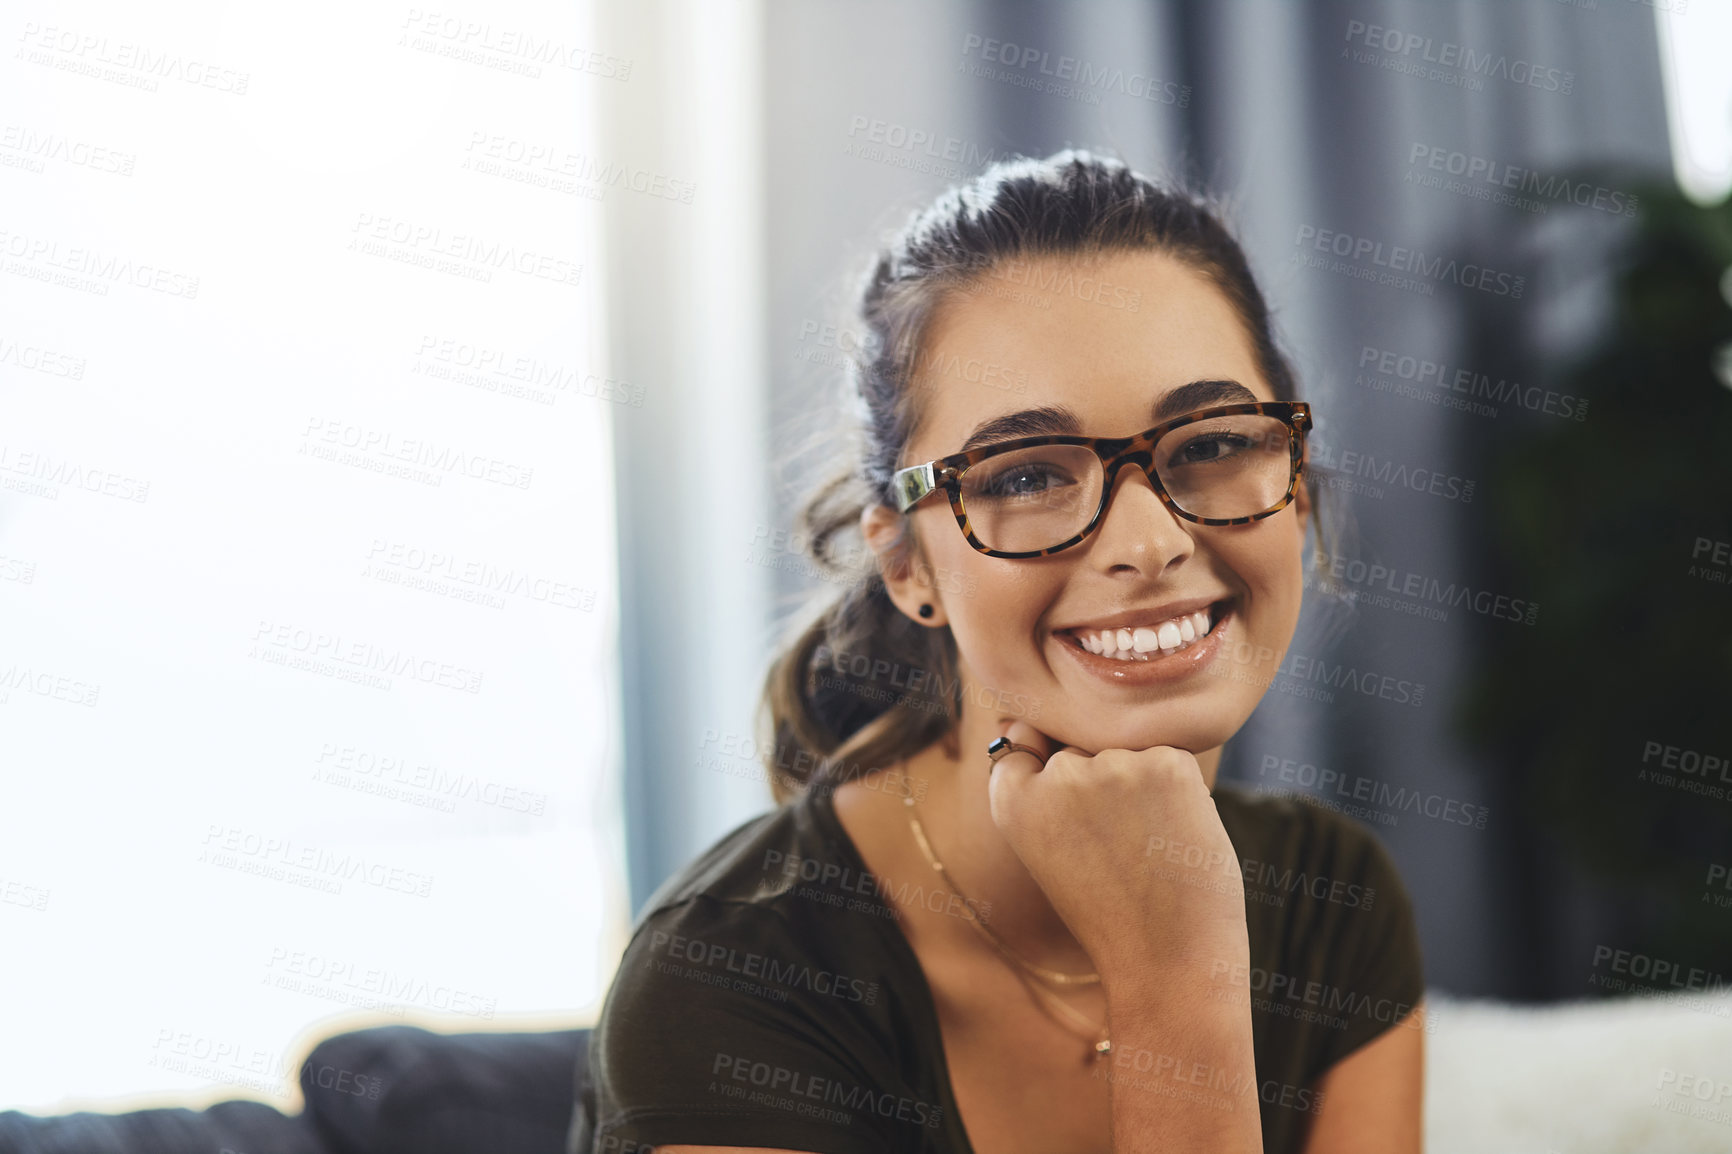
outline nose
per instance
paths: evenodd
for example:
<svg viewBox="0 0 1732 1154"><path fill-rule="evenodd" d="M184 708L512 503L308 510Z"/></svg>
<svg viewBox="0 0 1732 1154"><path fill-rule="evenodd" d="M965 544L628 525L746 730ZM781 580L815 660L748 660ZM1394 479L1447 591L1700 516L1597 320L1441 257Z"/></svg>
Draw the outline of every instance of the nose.
<svg viewBox="0 0 1732 1154"><path fill-rule="evenodd" d="M1088 549L1090 562L1105 571L1131 569L1153 578L1176 562L1194 553L1196 544L1188 525L1168 509L1146 474L1132 463L1124 464L1115 477L1100 522L1083 546Z"/></svg>

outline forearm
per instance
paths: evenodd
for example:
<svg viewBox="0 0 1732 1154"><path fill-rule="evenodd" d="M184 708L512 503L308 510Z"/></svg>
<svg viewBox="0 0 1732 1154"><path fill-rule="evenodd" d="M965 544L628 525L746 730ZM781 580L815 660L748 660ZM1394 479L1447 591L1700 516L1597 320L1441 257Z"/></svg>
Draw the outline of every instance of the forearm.
<svg viewBox="0 0 1732 1154"><path fill-rule="evenodd" d="M1248 984L1233 979L1244 973L1249 947L1242 937L1211 948L1196 947L1185 957L1131 971L1112 981L1104 974L1112 1052L1103 1058L1110 1091L1114 1154L1166 1154L1177 1151L1217 1154L1261 1154L1262 1146Z"/></svg>

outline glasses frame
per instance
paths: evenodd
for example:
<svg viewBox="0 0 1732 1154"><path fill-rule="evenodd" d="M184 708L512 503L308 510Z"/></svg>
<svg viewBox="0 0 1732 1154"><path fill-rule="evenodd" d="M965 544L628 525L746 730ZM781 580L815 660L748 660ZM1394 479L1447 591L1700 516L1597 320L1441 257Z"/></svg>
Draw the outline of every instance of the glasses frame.
<svg viewBox="0 0 1732 1154"><path fill-rule="evenodd" d="M897 510L906 514L934 492L944 491L961 532L974 549L992 557L1018 559L1050 555L1072 547L1087 538L1098 527L1114 489L1118 473L1124 466L1135 463L1149 480L1161 502L1173 515L1197 524L1223 526L1249 523L1271 516L1286 507L1297 494L1306 463L1306 434L1313 425L1309 404L1296 401L1258 401L1218 405L1176 417L1133 436L1114 438L1056 434L1040 435L1003 441L898 470L891 477L890 488ZM968 520L961 493L961 478L968 468L1004 453L1044 445L1073 445L1088 447L1101 461L1105 478L1099 505L1082 531L1060 544L1040 550L1009 552L989 548L976 537ZM1233 519L1196 516L1179 507L1165 489L1153 465L1153 447L1164 435L1183 426L1212 418L1243 414L1260 414L1278 418L1288 426L1292 468L1287 492L1276 504L1258 513Z"/></svg>

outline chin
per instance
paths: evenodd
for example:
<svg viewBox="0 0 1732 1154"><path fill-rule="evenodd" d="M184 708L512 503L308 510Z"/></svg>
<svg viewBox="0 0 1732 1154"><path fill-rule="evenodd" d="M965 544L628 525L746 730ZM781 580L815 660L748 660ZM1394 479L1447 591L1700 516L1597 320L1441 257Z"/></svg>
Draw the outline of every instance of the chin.
<svg viewBox="0 0 1732 1154"><path fill-rule="evenodd" d="M1152 724L1127 716L1120 722L1103 724L1098 721L1083 722L1075 727L1076 740L1072 740L1053 734L1066 744L1092 755L1104 749L1142 750L1160 746L1169 746L1197 754L1222 746L1241 726L1222 723L1219 719L1169 720Z"/></svg>

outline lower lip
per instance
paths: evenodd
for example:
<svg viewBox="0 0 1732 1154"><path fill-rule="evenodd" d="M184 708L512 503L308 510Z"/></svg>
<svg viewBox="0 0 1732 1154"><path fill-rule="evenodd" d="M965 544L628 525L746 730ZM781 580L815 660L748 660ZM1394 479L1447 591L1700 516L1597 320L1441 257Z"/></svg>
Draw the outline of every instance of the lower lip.
<svg viewBox="0 0 1732 1154"><path fill-rule="evenodd" d="M1092 653L1082 647L1073 634L1055 634L1061 648L1073 657L1083 670L1103 680L1117 684L1137 686L1179 680L1202 671L1221 651L1224 627L1234 618L1231 608L1223 605L1214 608L1211 613L1216 616L1209 634L1201 640L1174 651L1150 656L1147 661L1114 659Z"/></svg>

